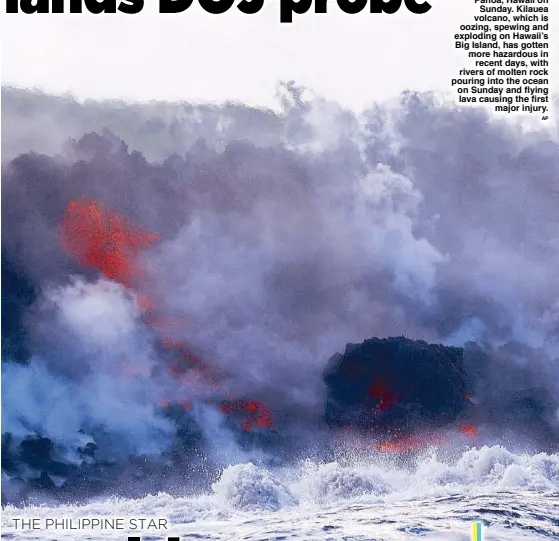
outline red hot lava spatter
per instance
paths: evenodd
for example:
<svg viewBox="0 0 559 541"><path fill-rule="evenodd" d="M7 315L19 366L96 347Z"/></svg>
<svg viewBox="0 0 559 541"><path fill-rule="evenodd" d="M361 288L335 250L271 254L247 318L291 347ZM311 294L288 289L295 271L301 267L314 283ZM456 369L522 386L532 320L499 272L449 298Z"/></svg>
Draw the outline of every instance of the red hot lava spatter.
<svg viewBox="0 0 559 541"><path fill-rule="evenodd" d="M414 451L421 450L427 447L437 445L441 445L446 443L445 437L436 433L435 435L417 436L407 436L373 445L373 449L383 452L400 453L404 453L410 451Z"/></svg>
<svg viewBox="0 0 559 541"><path fill-rule="evenodd" d="M475 439L478 433L478 429L474 425L465 423L460 425L460 432L471 439Z"/></svg>
<svg viewBox="0 0 559 541"><path fill-rule="evenodd" d="M360 441L351 443L350 448L360 451L368 451L372 450L387 453L404 453L412 451L420 451L429 447L438 447L451 444L453 440L441 433L432 433L430 434L406 434L381 442L376 442ZM464 423L459 425L459 433L471 440L475 440L479 430L473 425ZM344 428L345 432L352 430L351 424Z"/></svg>
<svg viewBox="0 0 559 541"><path fill-rule="evenodd" d="M227 414L233 413L244 417L241 425L245 430L249 431L253 429L253 427L269 427L273 426L268 409L262 402L256 401L251 401L247 402L240 400L235 401L226 401L222 402L220 408L222 413Z"/></svg>
<svg viewBox="0 0 559 541"><path fill-rule="evenodd" d="M185 317L170 316L163 306L159 305L148 296L139 294L137 290L139 285L138 258L141 251L152 246L161 236L135 227L123 216L98 204L95 200L81 199L70 202L60 223L60 236L63 249L81 264L99 271L107 278L136 293L138 307L144 315L144 320L155 329L160 337L162 347L177 351L177 361L169 370L170 375L184 384L190 394L195 394L198 382L219 389L227 399L221 403L221 413L234 415L245 430L251 430L255 427L269 427L273 425L268 409L263 403L255 401L246 402L234 399L231 392L223 385L228 376L222 371L214 369L193 353L186 343L174 337L185 324ZM180 397L160 400L159 406L166 408L172 403L179 403L186 409L191 409L191 402ZM148 373L131 363L122 367L122 373L149 377ZM225 404L235 404L231 408Z"/></svg>
<svg viewBox="0 0 559 541"><path fill-rule="evenodd" d="M381 442L372 442L362 441L350 443L350 448L360 451L374 451L386 453L402 454L412 451L420 451L430 447L439 447L451 444L453 440L441 433L434 433L430 434L413 434L415 435L406 434ZM459 431L470 439L475 439L478 430L472 425L468 425L462 424Z"/></svg>
<svg viewBox="0 0 559 541"><path fill-rule="evenodd" d="M385 411L391 408L397 404L397 395L381 380L375 380L371 386L368 391L368 395L378 401L377 408L381 411Z"/></svg>

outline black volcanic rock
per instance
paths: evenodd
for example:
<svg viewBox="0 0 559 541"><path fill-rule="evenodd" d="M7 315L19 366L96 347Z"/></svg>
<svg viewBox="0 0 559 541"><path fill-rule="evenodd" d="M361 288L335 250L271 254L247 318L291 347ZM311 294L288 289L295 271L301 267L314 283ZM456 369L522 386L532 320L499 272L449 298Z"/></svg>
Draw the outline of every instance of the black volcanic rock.
<svg viewBox="0 0 559 541"><path fill-rule="evenodd" d="M430 344L399 337L383 339L374 338L357 345L348 343L344 354L335 354L328 362L324 372L324 380L327 386L326 421L332 427L351 426L358 429L372 429L380 433L386 433L394 429L412 431L426 427L440 426L456 419L466 406L466 378L463 365L463 349Z"/></svg>

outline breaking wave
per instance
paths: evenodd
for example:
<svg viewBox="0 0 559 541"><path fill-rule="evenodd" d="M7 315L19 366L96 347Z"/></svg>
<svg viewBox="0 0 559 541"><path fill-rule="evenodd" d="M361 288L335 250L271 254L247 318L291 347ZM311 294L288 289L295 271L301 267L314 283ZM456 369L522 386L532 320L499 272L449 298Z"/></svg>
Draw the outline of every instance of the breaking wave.
<svg viewBox="0 0 559 541"><path fill-rule="evenodd" d="M555 538L559 533L559 523L556 512L559 493L559 454L515 454L500 446L471 448L453 457L438 456L435 450L427 450L399 468L373 456L347 457L331 463L302 462L295 468L273 470L250 463L233 465L225 468L209 493L187 498L179 498L161 493L134 500L114 499L77 506L58 506L56 515L78 517L94 516L163 517L169 520L171 531L187 539L273 539L272 532L287 539L336 539L345 533L348 539L370 539L372 526L395 538L400 532L425 533L442 538L468 538L471 521L481 520L496 539L510 538L512 528L517 528L519 536ZM11 533L16 540L24 534L11 528L11 519L21 515L21 510L8 505L3 512L3 531ZM52 516L53 509L49 507L29 507L25 511L28 516ZM114 532L98 532L100 538L115 536ZM165 537L159 532L155 532L153 539Z"/></svg>

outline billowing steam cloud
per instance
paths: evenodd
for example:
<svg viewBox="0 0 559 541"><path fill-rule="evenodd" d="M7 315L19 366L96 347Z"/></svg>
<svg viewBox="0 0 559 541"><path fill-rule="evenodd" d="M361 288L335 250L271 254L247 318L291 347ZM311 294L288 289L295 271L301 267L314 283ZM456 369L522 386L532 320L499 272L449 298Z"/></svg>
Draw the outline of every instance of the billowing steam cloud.
<svg viewBox="0 0 559 541"><path fill-rule="evenodd" d="M530 132L491 118L483 111L440 104L434 96L407 93L393 106L378 106L357 115L285 84L280 113L235 106L85 104L3 89L2 242L3 294L3 445L9 459L5 471L14 478L19 459L39 474L57 464L61 479L94 458L108 466L140 459L145 475L154 460L167 476L178 464L207 459L223 465L262 451L270 460L296 448L311 448L323 432L324 386L321 374L328 357L348 344L374 336L404 336L468 347L466 358L477 422L488 437L511 436L527 445L547 446L559 443L558 284L559 244L558 142L549 132ZM238 428L254 437L249 445L239 445ZM133 234L150 239L131 250ZM50 482L41 474L36 486L42 488Z"/></svg>

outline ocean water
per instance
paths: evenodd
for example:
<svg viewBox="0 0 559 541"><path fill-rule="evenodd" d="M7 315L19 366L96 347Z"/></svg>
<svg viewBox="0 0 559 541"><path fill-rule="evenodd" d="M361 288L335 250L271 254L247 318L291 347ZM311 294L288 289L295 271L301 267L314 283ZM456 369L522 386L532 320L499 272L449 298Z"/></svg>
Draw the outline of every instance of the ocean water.
<svg viewBox="0 0 559 541"><path fill-rule="evenodd" d="M510 452L503 446L471 448L455 456L432 448L406 460L377 454L341 457L338 461L326 463L306 461L288 469L268 469L249 463L232 465L224 469L210 492L189 498L179 498L160 493L135 500L101 499L77 506L58 506L40 505L23 508L7 507L2 512L2 538L18 540L125 539L130 535L153 541L177 535L183 540L288 541L348 541L424 539L463 541L471 539L472 522L481 522L483 540L559 539L559 454L523 454ZM15 528L13 518L49 518L167 518L168 530L24 530Z"/></svg>

